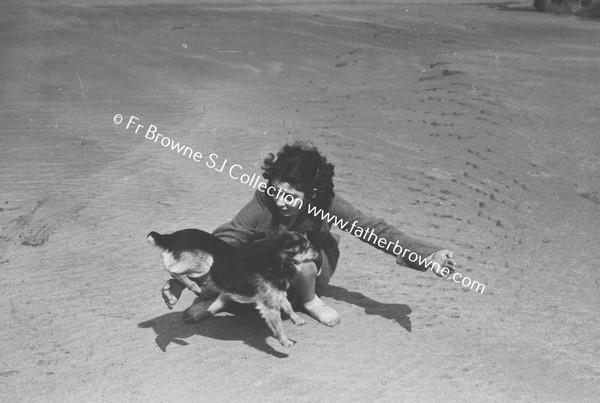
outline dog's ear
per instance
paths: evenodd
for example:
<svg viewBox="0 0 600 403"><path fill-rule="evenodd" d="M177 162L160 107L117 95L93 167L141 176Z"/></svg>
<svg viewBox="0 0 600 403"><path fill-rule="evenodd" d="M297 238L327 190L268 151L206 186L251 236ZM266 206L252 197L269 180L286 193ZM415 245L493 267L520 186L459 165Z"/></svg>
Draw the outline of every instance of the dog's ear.
<svg viewBox="0 0 600 403"><path fill-rule="evenodd" d="M278 251L277 256L279 261L277 264L277 273L272 273L281 278L286 278L290 279L294 277L297 271L297 269L293 259L296 254L291 254L285 251Z"/></svg>
<svg viewBox="0 0 600 403"><path fill-rule="evenodd" d="M286 276L289 275L293 276L296 271L296 258L299 254L303 254L305 250L305 246L303 242L301 237L297 234L292 234L287 240L283 246L283 247L279 249L277 255L280 265L282 271L286 273Z"/></svg>

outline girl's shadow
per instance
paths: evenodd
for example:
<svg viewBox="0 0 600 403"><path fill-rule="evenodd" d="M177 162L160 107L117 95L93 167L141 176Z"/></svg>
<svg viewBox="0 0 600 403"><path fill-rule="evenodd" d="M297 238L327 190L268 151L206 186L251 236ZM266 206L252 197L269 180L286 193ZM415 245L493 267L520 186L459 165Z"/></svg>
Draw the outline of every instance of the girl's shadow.
<svg viewBox="0 0 600 403"><path fill-rule="evenodd" d="M339 301L343 301L360 307L364 309L367 315L376 315L388 319L396 321L401 326L409 332L411 332L411 322L408 315L412 312L409 306L404 304L391 304L381 303L367 297L360 292L350 291L342 287L328 285L324 290L322 295L333 298Z"/></svg>
<svg viewBox="0 0 600 403"><path fill-rule="evenodd" d="M267 338L273 337L266 324L252 306L245 306L241 307L234 307L231 311L236 315L218 315L196 324L187 324L183 322L182 312L171 312L137 324L141 328L152 328L157 335L155 341L159 348L164 352L169 344L188 345L185 339L195 335L199 335L219 340L241 340L245 344L279 358L285 358L289 355L276 350L267 343Z"/></svg>

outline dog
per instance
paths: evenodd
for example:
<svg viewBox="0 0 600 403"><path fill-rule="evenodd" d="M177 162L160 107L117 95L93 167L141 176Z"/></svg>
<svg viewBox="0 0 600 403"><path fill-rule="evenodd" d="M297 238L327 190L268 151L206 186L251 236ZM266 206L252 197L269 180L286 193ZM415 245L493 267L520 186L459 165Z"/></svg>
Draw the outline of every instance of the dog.
<svg viewBox="0 0 600 403"><path fill-rule="evenodd" d="M295 313L286 295L290 282L297 272L297 264L319 260L319 254L304 234L292 231L284 232L274 237L254 241L239 247L234 247L213 235L197 229L186 229L163 235L153 231L147 235L148 241L162 250L163 263L166 270L189 289L199 295L203 290L196 280L208 274L210 285L220 291L219 297L207 308L207 318L223 310L229 301L245 304L253 303L267 323L274 335L285 348L295 344L284 335L280 311L284 311L296 325L302 325L306 322Z"/></svg>

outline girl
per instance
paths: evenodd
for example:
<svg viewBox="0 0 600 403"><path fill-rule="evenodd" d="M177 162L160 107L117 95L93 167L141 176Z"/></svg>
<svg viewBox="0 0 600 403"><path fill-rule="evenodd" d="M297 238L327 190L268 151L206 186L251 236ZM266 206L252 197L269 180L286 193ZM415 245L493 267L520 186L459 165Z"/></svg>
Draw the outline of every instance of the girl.
<svg viewBox="0 0 600 403"><path fill-rule="evenodd" d="M285 230L305 232L311 242L322 254L317 263L312 262L299 265L298 271L291 284L291 290L296 300L311 317L328 326L334 326L340 322L340 315L317 296L317 292L328 284L336 269L339 256L338 239L329 232L334 220L326 220L334 215L336 224L341 229L359 236L357 230L371 231L371 236L359 239L396 257L397 263L422 271L428 270L422 257L427 257L428 265L447 268L447 272L453 272L455 265L451 251L413 238L382 220L365 215L333 191L334 166L314 147L299 143L283 146L276 158L272 153L264 161L263 176L268 182L268 187L257 190L253 198L231 221L219 227L212 233L232 245L242 244L261 236L271 236ZM206 302L200 302L184 310L184 322L192 323L205 319L227 308L223 306L215 307ZM168 306L172 307L179 297L184 286L172 278L162 287L163 297ZM391 244L400 246L417 254L419 259L408 259L409 255L397 253L398 248L390 248ZM200 298L205 299L216 295L208 289ZM380 242L372 242L373 237Z"/></svg>

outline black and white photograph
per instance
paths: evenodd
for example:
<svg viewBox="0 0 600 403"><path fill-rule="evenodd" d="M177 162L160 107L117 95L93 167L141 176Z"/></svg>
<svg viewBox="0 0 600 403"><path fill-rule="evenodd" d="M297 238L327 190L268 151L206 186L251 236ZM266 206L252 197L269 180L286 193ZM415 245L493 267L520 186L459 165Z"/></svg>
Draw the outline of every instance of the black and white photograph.
<svg viewBox="0 0 600 403"><path fill-rule="evenodd" d="M0 396L6 402L484 402L598 402L600 390L600 0L3 0L0 8Z"/></svg>

